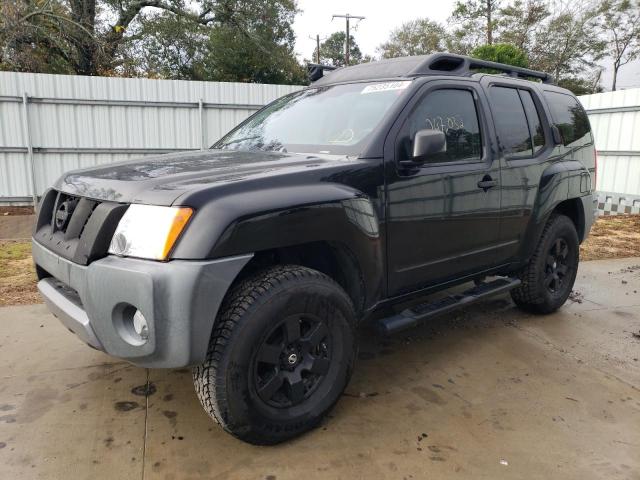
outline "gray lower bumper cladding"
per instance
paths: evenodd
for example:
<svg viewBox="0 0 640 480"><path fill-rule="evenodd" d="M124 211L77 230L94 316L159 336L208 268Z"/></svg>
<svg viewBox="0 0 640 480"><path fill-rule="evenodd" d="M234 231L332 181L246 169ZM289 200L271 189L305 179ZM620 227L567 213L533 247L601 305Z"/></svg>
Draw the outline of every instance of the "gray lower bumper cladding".
<svg viewBox="0 0 640 480"><path fill-rule="evenodd" d="M109 256L84 266L73 263L53 253L34 241L33 256L35 263L52 276L40 280L38 287L52 313L84 342L113 356L143 367L160 368L182 367L199 363L204 359L217 311L230 285L253 255L247 255L204 261L175 260L165 263L138 259ZM144 341L132 337L127 330L125 317L138 310L143 314L148 326Z"/></svg>

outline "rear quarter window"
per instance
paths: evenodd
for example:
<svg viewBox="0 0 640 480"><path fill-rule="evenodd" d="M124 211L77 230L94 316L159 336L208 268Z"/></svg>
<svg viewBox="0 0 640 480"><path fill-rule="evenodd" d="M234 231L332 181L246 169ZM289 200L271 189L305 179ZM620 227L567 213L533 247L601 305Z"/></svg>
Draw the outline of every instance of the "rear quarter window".
<svg viewBox="0 0 640 480"><path fill-rule="evenodd" d="M544 95L550 108L553 121L560 131L565 146L580 146L592 142L592 138L590 128L589 121L586 113L576 98L566 94L555 92L545 91Z"/></svg>

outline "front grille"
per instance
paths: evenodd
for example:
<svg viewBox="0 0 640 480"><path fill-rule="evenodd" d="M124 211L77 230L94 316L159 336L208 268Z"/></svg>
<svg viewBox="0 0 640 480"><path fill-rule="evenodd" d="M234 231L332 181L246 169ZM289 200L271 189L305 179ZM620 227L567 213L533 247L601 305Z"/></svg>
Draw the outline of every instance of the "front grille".
<svg viewBox="0 0 640 480"><path fill-rule="evenodd" d="M92 261L107 255L109 242L121 217L128 206L112 202L105 202L72 195L52 189L46 192L40 204L34 237L41 244L63 257L76 263L86 265Z"/></svg>

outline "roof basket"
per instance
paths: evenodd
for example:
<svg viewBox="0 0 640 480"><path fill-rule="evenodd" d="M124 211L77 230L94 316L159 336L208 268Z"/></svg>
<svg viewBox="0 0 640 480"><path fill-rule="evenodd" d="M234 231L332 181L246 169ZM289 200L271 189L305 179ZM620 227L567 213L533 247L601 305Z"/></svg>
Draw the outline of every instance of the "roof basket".
<svg viewBox="0 0 640 480"><path fill-rule="evenodd" d="M410 74L414 75L427 74L436 74L439 72L448 72L460 75L470 75L474 73L473 70L482 69L490 69L502 72L512 77L521 78L532 78L541 80L544 83L553 83L553 77L546 73L525 68L458 55L443 53L436 53L438 54L429 55L422 64L418 65Z"/></svg>
<svg viewBox="0 0 640 480"><path fill-rule="evenodd" d="M324 71L331 71L336 69L338 67L319 64L311 63L307 63L307 70L308 76L311 82L317 81L324 76Z"/></svg>

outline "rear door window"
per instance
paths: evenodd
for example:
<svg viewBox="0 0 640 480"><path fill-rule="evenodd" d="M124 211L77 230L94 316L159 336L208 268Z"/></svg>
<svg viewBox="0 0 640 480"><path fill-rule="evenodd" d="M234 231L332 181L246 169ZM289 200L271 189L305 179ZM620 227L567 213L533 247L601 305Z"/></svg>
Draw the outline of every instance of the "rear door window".
<svg viewBox="0 0 640 480"><path fill-rule="evenodd" d="M529 157L534 155L529 127L522 102L517 89L505 87L492 87L490 90L491 106L492 112L500 143L507 158Z"/></svg>
<svg viewBox="0 0 640 480"><path fill-rule="evenodd" d="M533 142L534 154L544 147L545 143L545 136L538 109L537 108L530 92L526 90L519 90L521 98L526 114Z"/></svg>
<svg viewBox="0 0 640 480"><path fill-rule="evenodd" d="M581 146L592 142L588 117L586 113L575 97L566 94L555 92L545 91L544 95L550 108L553 121L560 131L565 146Z"/></svg>

